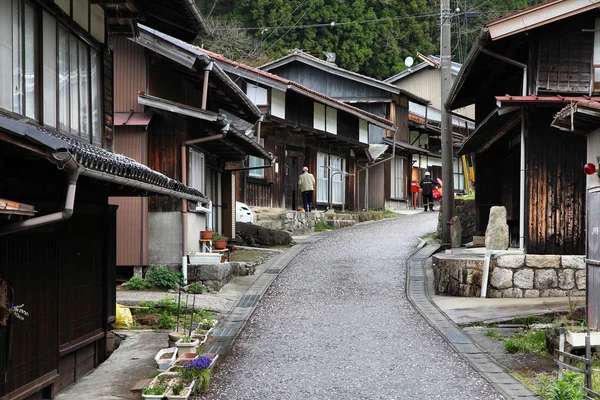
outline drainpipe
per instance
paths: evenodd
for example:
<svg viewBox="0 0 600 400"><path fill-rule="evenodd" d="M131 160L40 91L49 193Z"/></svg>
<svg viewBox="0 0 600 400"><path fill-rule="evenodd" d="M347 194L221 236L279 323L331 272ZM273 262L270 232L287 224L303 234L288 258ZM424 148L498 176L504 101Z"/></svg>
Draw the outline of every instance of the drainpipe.
<svg viewBox="0 0 600 400"><path fill-rule="evenodd" d="M519 195L520 203L519 234L519 248L521 252L525 251L524 245L525 205L525 159L525 133L526 129L525 120L525 115L524 106L521 109L522 116L521 121L521 130L520 139L521 143L520 148L520 191ZM498 54L486 49L482 48L481 52L495 58L523 69L522 88L522 95L527 96L527 65Z"/></svg>
<svg viewBox="0 0 600 400"><path fill-rule="evenodd" d="M52 153L53 161L66 170L68 178L68 185L64 207L62 211L10 224L0 228L0 236L59 222L69 219L73 215L77 181L81 170L69 152Z"/></svg>
<svg viewBox="0 0 600 400"><path fill-rule="evenodd" d="M201 108L202 110L206 110L207 100L208 87L210 71L212 71L214 64L215 63L211 62L204 68L204 76L202 94L202 99Z"/></svg>

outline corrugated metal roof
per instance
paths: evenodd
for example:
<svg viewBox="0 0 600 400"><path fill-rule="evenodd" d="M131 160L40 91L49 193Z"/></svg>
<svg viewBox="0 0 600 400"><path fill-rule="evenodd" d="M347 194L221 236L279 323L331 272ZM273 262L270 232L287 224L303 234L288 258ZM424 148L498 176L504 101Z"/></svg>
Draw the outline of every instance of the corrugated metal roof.
<svg viewBox="0 0 600 400"><path fill-rule="evenodd" d="M425 120L426 119L428 123L441 124L441 111L431 106L425 106L413 102L409 102L409 113ZM463 129L466 127L470 130L474 130L476 125L472 122L452 115L452 122L455 127L459 127Z"/></svg>
<svg viewBox="0 0 600 400"><path fill-rule="evenodd" d="M421 62L415 66L407 69L384 80L384 82L394 83L403 78L419 71L428 67L431 68L436 68L425 62ZM459 72L462 66L462 64L455 62L451 62L451 73L456 76ZM430 55L428 57L437 63L441 63L441 60L438 56Z"/></svg>

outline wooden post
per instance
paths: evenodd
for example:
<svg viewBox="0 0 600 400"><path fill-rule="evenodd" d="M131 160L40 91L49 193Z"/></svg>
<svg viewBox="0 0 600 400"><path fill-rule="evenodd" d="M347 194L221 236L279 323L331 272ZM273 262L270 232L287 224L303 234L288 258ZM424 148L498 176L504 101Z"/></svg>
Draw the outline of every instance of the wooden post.
<svg viewBox="0 0 600 400"><path fill-rule="evenodd" d="M559 362L561 363L564 362L564 357L562 353L563 352L564 352L565 339L564 328L560 326L559 331L559 335L560 333L559 340L559 352L560 350L559 357ZM557 375L558 380L562 379L562 367L560 363L558 367L558 377Z"/></svg>
<svg viewBox="0 0 600 400"><path fill-rule="evenodd" d="M586 388L593 389L592 382L592 368L591 353L591 349L589 331L585 337L586 355L586 359L587 359L585 368L586 372L585 379L585 384Z"/></svg>

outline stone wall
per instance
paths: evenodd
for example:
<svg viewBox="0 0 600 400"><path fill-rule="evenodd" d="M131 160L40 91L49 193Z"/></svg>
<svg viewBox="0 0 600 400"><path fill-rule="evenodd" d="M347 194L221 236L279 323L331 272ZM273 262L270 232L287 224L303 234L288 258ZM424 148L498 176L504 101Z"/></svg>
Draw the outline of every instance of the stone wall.
<svg viewBox="0 0 600 400"><path fill-rule="evenodd" d="M506 254L493 256L490 263L487 297L506 298L539 297L585 296L586 276L584 256L536 255L512 255ZM443 254L433 256L434 286L436 294L443 294L467 297L480 297L484 262L484 257L460 257Z"/></svg>
<svg viewBox="0 0 600 400"><path fill-rule="evenodd" d="M459 217L462 230L462 243L468 243L472 241L475 228L475 200L471 199L463 199L455 198L454 201L455 209L455 213L454 215ZM442 206L440 205L437 230L437 235L439 239L443 236L442 227Z"/></svg>
<svg viewBox="0 0 600 400"><path fill-rule="evenodd" d="M256 265L242 262L226 262L224 263L214 264L188 265L188 283L192 283L197 282L202 283L209 292L217 292L228 282L234 277L237 276L254 275Z"/></svg>
<svg viewBox="0 0 600 400"><path fill-rule="evenodd" d="M266 228L287 231L293 235L304 234L313 230L317 221L324 219L324 212L304 212L276 210L266 210L255 210L255 224Z"/></svg>

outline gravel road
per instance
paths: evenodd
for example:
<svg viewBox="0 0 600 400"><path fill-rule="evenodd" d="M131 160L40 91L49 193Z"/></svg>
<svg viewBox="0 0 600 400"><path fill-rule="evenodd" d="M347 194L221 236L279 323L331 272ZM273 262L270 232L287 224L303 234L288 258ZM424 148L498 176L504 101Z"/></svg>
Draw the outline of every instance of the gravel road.
<svg viewBox="0 0 600 400"><path fill-rule="evenodd" d="M463 360L423 319L407 300L405 293L405 262L418 244L418 238L435 230L438 213L427 212L375 223L365 224L332 232L307 248L296 257L273 284L227 356L215 371L210 392L202 398L218 399L503 399L500 395Z"/></svg>

